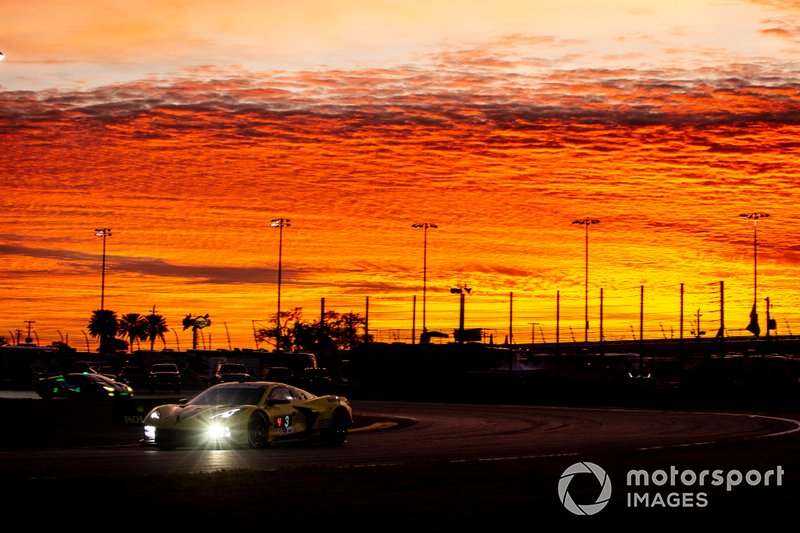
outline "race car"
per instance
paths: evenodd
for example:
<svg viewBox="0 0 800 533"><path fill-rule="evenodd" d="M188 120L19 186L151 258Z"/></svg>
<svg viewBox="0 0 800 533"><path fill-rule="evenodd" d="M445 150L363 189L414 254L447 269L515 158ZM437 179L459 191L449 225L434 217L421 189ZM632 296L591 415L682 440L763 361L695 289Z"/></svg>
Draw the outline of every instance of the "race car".
<svg viewBox="0 0 800 533"><path fill-rule="evenodd" d="M258 381L254 382L230 382L213 385L186 402L156 406L144 417L141 445L169 449L181 447L211 447L260 448L298 440L313 441L335 446L343 445L353 421L352 407L345 397L334 395L318 396L293 386L277 382Z"/></svg>
<svg viewBox="0 0 800 533"><path fill-rule="evenodd" d="M125 384L114 380L104 375L96 373L90 373L74 372L41 378L36 383L35 390L42 399L65 398L73 398L94 400L99 399L123 399L132 398L134 394L132 388Z"/></svg>

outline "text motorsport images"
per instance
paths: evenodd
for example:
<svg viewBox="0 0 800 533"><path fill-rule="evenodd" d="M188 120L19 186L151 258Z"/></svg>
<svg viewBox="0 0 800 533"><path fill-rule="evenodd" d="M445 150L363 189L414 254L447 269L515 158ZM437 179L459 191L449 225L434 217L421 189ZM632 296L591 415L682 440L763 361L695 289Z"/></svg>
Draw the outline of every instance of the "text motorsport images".
<svg viewBox="0 0 800 533"><path fill-rule="evenodd" d="M763 471L752 469L744 473L738 469L724 470L720 469L695 471L691 469L680 470L672 465L668 470L656 469L651 472L643 469L633 469L628 471L626 477L626 508L704 508L710 505L709 488L723 488L728 493L743 484L751 487L762 486L783 486L784 467L780 466ZM558 494L560 502L570 512L577 515L594 515L602 511L610 501L612 496L612 483L606 471L596 464L589 462L580 462L571 465L562 474L558 483ZM600 489L595 501L587 503L576 503L569 491L570 485L575 477L588 474L594 476Z"/></svg>

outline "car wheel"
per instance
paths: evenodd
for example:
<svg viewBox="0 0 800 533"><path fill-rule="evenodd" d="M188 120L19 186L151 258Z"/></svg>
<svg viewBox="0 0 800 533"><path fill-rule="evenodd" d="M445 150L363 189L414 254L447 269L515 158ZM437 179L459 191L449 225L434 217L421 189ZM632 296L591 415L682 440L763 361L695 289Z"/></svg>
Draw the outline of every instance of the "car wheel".
<svg viewBox="0 0 800 533"><path fill-rule="evenodd" d="M247 435L248 439L248 446L251 448L262 448L267 444L268 438L268 423L264 415L260 412L255 412L250 418L248 425L248 431Z"/></svg>
<svg viewBox="0 0 800 533"><path fill-rule="evenodd" d="M350 423L348 415L342 410L340 409L335 411L332 417L329 430L325 437L325 444L332 446L340 446L345 443Z"/></svg>

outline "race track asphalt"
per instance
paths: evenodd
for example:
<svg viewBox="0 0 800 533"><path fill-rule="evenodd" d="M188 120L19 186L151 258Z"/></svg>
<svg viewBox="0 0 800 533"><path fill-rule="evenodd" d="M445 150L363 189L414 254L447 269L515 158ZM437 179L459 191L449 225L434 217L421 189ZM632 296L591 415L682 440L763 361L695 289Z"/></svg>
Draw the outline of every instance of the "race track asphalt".
<svg viewBox="0 0 800 533"><path fill-rule="evenodd" d="M755 440L705 449L699 455L696 448L676 448L631 454L613 454L568 458L569 462L591 459L612 472L623 472L633 468L669 468L674 464L685 470L713 467L746 470L754 465L778 463L787 470L783 487L745 487L717 498L726 502L706 508L630 508L619 498L596 516L574 516L558 500L556 488L565 460L526 460L493 462L429 463L405 467L388 465L343 470L339 468L299 469L267 475L256 472L220 472L212 474L149 475L120 479L112 474L68 480L41 478L16 481L2 499L5 509L30 509L33 501L48 512L26 515L39 528L59 527L66 523L86 531L140 531L155 528L206 531L272 525L271 529L302 529L314 526L353 531L398 530L414 528L430 531L537 529L547 526L580 529L611 527L618 531L683 527L742 530L747 527L774 528L777 523L796 526L800 481L800 434L780 438ZM45 401L27 398L2 398L0 404L6 426L1 445L4 450L57 450L66 448L138 444L139 424L121 424L112 402ZM142 397L141 410L166 398ZM356 415L356 426L368 426L377 420ZM597 489L575 485L576 491Z"/></svg>

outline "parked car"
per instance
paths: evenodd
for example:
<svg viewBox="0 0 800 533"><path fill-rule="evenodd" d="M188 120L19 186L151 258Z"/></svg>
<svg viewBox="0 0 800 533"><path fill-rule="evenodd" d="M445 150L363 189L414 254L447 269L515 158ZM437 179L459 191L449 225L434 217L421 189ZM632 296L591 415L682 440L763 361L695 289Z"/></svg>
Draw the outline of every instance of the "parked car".
<svg viewBox="0 0 800 533"><path fill-rule="evenodd" d="M156 363L151 366L148 375L147 386L151 394L157 390L168 389L173 391L177 394L181 393L182 383L182 378L178 366L173 363Z"/></svg>
<svg viewBox="0 0 800 533"><path fill-rule="evenodd" d="M39 379L35 388L36 393L44 399L65 398L87 399L91 400L98 399L129 398L133 397L133 389L129 386L102 375L94 373L68 373Z"/></svg>
<svg viewBox="0 0 800 533"><path fill-rule="evenodd" d="M251 375L245 365L240 363L223 362L216 365L215 371L211 379L211 385L227 382L242 382L251 380Z"/></svg>
<svg viewBox="0 0 800 533"><path fill-rule="evenodd" d="M297 385L316 394L331 394L333 391L333 380L327 368L316 367L312 368L305 368L301 373Z"/></svg>
<svg viewBox="0 0 800 533"><path fill-rule="evenodd" d="M343 445L353 421L352 409L347 399L341 396L318 396L293 386L272 382L221 383L210 387L185 403L159 405L149 411L143 421L142 445L154 445L161 449L206 446L260 448L288 441L303 441L318 442L330 445Z"/></svg>
<svg viewBox="0 0 800 533"><path fill-rule="evenodd" d="M291 381L294 377L294 372L290 368L281 366L275 366L262 369L262 379L272 381L282 382L286 383Z"/></svg>

